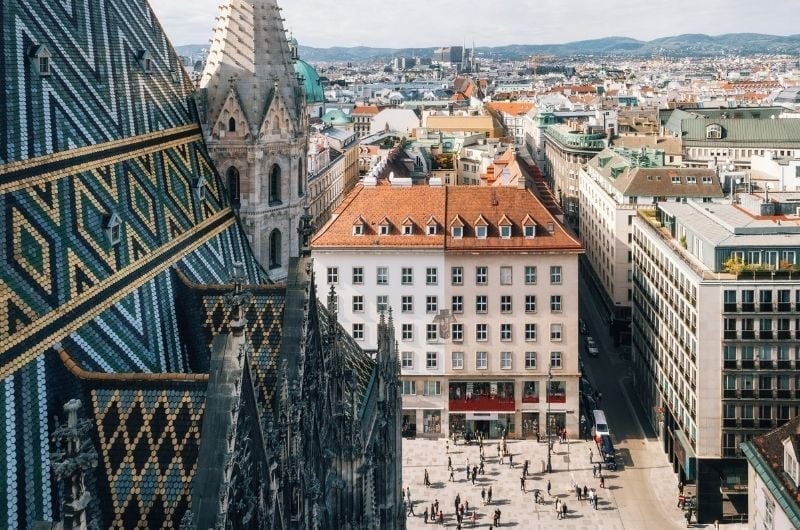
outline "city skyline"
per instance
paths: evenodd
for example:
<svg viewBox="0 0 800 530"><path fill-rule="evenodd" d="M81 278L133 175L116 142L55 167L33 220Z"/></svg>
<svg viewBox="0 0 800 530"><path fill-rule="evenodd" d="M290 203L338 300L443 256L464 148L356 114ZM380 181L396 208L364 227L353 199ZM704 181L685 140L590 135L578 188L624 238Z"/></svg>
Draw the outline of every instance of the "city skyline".
<svg viewBox="0 0 800 530"><path fill-rule="evenodd" d="M351 0L343 4L320 4L305 0L279 4L283 11L285 29L293 33L301 44L314 47L359 46L402 48L452 45L475 42L476 46L500 46L514 44L555 44L614 36L621 36L644 40L689 33L719 34L744 32L789 35L798 32L794 27L796 5L790 0L774 0L768 10L748 0L709 0L700 4L687 0L675 0L665 9L631 0L610 0L604 3L580 2L580 9L565 10L557 0L498 0L490 4L472 2L474 9L465 8L455 12L442 3L424 4L417 0L375 9L374 4L365 0ZM194 0L192 13L186 13L186 2L171 0L149 0L174 45L205 44L211 36L214 19L218 13L219 0ZM407 25L410 30L401 32L385 32L388 23L392 28ZM486 24L493 16L497 23Z"/></svg>

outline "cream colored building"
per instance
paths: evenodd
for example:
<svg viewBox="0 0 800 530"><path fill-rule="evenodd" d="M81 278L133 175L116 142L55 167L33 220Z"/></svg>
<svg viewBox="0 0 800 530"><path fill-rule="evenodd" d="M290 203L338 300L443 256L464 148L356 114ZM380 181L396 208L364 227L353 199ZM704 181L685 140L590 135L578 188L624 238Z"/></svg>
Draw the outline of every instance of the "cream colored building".
<svg viewBox="0 0 800 530"><path fill-rule="evenodd" d="M529 189L510 187L408 185L379 179L375 185L358 185L311 243L317 277L329 281L319 289L326 294L332 284L339 298L339 319L367 349L376 347L374 331L380 312L390 309L398 332L403 386L404 429L407 434L443 436L456 431L477 430L496 438L507 428L511 437L532 437L539 424L543 436L549 404L554 430L565 426L570 436L576 435L579 426L578 291L572 287L576 284L581 245ZM548 387L548 371L553 374Z"/></svg>

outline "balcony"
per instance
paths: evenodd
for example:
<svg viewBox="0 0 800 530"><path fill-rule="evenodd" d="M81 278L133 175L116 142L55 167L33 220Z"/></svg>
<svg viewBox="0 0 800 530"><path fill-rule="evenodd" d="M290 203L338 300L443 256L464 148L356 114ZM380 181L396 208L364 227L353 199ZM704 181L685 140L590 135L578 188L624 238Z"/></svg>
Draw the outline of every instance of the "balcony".
<svg viewBox="0 0 800 530"><path fill-rule="evenodd" d="M762 369L773 369L773 361L771 360L760 360L759 363L759 368Z"/></svg>
<svg viewBox="0 0 800 530"><path fill-rule="evenodd" d="M788 360L778 360L777 363L777 368L780 369L791 369L792 367L792 362Z"/></svg>
<svg viewBox="0 0 800 530"><path fill-rule="evenodd" d="M496 395L474 395L469 398L463 399L449 399L449 412L513 412L515 409L515 401L513 397L500 397Z"/></svg>
<svg viewBox="0 0 800 530"><path fill-rule="evenodd" d="M741 368L744 369L754 369L755 367L755 361L751 359L749 360L742 360L741 363Z"/></svg>
<svg viewBox="0 0 800 530"><path fill-rule="evenodd" d="M724 398L736 398L737 394L735 389L725 389L724 392Z"/></svg>
<svg viewBox="0 0 800 530"><path fill-rule="evenodd" d="M763 330L759 331L759 339L764 340L769 340L773 339L774 333L773 335L773 331L769 330Z"/></svg>
<svg viewBox="0 0 800 530"><path fill-rule="evenodd" d="M723 419L723 427L733 428L737 426L737 422L735 418L725 418L727 419Z"/></svg>
<svg viewBox="0 0 800 530"><path fill-rule="evenodd" d="M724 333L724 339L731 340L735 340L737 337L737 332L734 330L725 330Z"/></svg>
<svg viewBox="0 0 800 530"><path fill-rule="evenodd" d="M743 330L742 333L742 339L745 340L754 340L755 338L755 331L751 330Z"/></svg>
<svg viewBox="0 0 800 530"><path fill-rule="evenodd" d="M742 303L741 307L741 311L744 312L755 312L755 304L753 303Z"/></svg>
<svg viewBox="0 0 800 530"><path fill-rule="evenodd" d="M790 312L792 309L791 303L787 302L779 302L777 305L777 311L780 312Z"/></svg>
<svg viewBox="0 0 800 530"><path fill-rule="evenodd" d="M743 389L745 390L741 390L741 397L744 398L753 398L755 393L756 392L752 389Z"/></svg>
<svg viewBox="0 0 800 530"><path fill-rule="evenodd" d="M787 389L781 389L777 390L777 398L780 399L789 399L791 396L791 390Z"/></svg>
<svg viewBox="0 0 800 530"><path fill-rule="evenodd" d="M741 419L741 427L746 428L753 428L755 425L755 420L753 419Z"/></svg>
<svg viewBox="0 0 800 530"><path fill-rule="evenodd" d="M773 398L773 393L772 389L759 389L759 398L765 398L769 399Z"/></svg>
<svg viewBox="0 0 800 530"><path fill-rule="evenodd" d="M736 369L737 367L737 361L735 360L725 360L724 363L724 368L727 369Z"/></svg>
<svg viewBox="0 0 800 530"><path fill-rule="evenodd" d="M773 423L772 419L763 418L758 420L759 429L760 428L771 428L773 427Z"/></svg>
<svg viewBox="0 0 800 530"><path fill-rule="evenodd" d="M777 333L777 338L780 340L787 340L791 338L791 331L787 330L778 330Z"/></svg>
<svg viewBox="0 0 800 530"><path fill-rule="evenodd" d="M773 305L771 302L767 303L763 302L759 304L759 308L760 312L765 313L773 312Z"/></svg>
<svg viewBox="0 0 800 530"><path fill-rule="evenodd" d="M725 303L723 307L723 311L727 313L733 313L737 312L737 305L734 303Z"/></svg>

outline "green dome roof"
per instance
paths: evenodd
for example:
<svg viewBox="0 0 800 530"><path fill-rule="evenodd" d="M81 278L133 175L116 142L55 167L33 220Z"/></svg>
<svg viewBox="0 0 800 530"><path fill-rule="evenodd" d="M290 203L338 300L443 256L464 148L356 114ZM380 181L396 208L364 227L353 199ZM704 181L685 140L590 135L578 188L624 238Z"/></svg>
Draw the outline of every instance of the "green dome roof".
<svg viewBox="0 0 800 530"><path fill-rule="evenodd" d="M325 101L324 93L319 76L313 67L304 61L297 58L294 62L294 69L296 74L303 77L303 83L307 104L321 103Z"/></svg>
<svg viewBox="0 0 800 530"><path fill-rule="evenodd" d="M336 125L346 125L352 123L352 119L345 113L339 109L329 109L322 118L322 121L327 124Z"/></svg>

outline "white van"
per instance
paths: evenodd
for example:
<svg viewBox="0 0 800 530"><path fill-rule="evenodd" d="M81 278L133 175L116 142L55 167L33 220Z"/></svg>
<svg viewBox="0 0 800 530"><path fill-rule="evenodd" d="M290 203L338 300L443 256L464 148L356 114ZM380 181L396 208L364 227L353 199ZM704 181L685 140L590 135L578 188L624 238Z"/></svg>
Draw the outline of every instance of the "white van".
<svg viewBox="0 0 800 530"><path fill-rule="evenodd" d="M594 410L593 413L594 421L593 434L596 440L597 439L604 435L610 436L610 430L603 411L601 410Z"/></svg>

